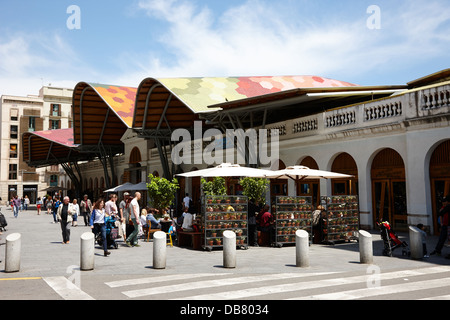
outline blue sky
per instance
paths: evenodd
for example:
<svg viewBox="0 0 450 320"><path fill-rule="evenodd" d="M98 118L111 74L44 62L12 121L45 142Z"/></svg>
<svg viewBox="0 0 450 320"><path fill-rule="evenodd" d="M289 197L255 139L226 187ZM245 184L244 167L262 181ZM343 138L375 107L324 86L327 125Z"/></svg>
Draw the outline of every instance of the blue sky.
<svg viewBox="0 0 450 320"><path fill-rule="evenodd" d="M81 81L96 82L137 87L145 77L292 75L317 75L364 85L402 84L434 72L450 67L450 0L400 0L392 1L376 0L342 1L320 0L249 0L245 1L191 0L133 0L129 1L81 0L22 0L12 1L0 0L0 94L24 95L37 93L42 84L69 87ZM70 4L80 7L80 29L70 30L65 22L72 16L66 12ZM367 9L374 4L379 8L379 16ZM379 22L379 29L368 28L368 22Z"/></svg>

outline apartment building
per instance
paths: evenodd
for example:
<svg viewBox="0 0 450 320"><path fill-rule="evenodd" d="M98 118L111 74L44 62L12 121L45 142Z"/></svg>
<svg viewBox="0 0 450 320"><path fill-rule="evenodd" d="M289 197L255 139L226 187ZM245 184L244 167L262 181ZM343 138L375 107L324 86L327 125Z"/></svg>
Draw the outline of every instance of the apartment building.
<svg viewBox="0 0 450 320"><path fill-rule="evenodd" d="M38 169L30 167L23 161L21 149L22 145L21 139L24 132L52 130L71 127L71 115L72 93L71 89L48 87L42 87L38 95L29 95L25 97L3 95L0 99L0 157L1 161L0 170L0 199L4 203L16 195L20 197L29 196L31 203L35 203L37 198L46 194L43 190L50 186L62 186L68 180L63 170L58 166Z"/></svg>

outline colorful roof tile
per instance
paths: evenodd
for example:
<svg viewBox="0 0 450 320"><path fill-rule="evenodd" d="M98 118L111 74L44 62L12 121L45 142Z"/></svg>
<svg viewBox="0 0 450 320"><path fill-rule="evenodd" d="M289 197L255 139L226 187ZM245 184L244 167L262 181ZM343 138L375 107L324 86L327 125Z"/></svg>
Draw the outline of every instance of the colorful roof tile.
<svg viewBox="0 0 450 320"><path fill-rule="evenodd" d="M45 131L33 132L34 135L45 139L59 144L70 148L74 148L78 146L79 145L74 144L73 128L68 128L70 129L49 130Z"/></svg>
<svg viewBox="0 0 450 320"><path fill-rule="evenodd" d="M109 85L89 83L89 84L112 109L122 120L130 129L132 127L134 112L136 96L137 92L137 88L120 86Z"/></svg>
<svg viewBox="0 0 450 320"><path fill-rule="evenodd" d="M201 112L212 111L208 107L221 103L260 96L289 90L305 88L330 87L353 87L357 85L346 82L315 76L284 76L266 77L263 76L259 77L195 78L176 78L156 79L161 83L195 112Z"/></svg>

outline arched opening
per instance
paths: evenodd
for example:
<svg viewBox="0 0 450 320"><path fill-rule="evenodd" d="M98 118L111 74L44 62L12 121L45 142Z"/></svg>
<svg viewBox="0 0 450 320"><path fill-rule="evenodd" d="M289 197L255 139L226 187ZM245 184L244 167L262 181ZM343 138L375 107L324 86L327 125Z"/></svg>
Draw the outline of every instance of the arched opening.
<svg viewBox="0 0 450 320"><path fill-rule="evenodd" d="M287 186L288 184L287 179L271 179L270 181L271 195L271 203L275 203L276 199L276 196L286 196L287 194ZM284 170L286 167L285 163L281 160L278 160L278 162L275 162L271 169L273 170L275 166L275 170Z"/></svg>
<svg viewBox="0 0 450 320"><path fill-rule="evenodd" d="M373 161L371 170L372 188L372 203L374 215L374 223L377 221L389 221L396 230L406 231L408 227L407 218L405 168L404 162L399 153L392 149L387 148L380 151L375 157Z"/></svg>
<svg viewBox="0 0 450 320"><path fill-rule="evenodd" d="M358 195L358 171L356 163L352 156L347 153L342 153L336 157L332 164L331 171L334 172L351 175L355 177L343 180L339 179L332 180L332 195Z"/></svg>
<svg viewBox="0 0 450 320"><path fill-rule="evenodd" d="M129 161L129 167L127 171L129 171L128 176L129 182L136 184L140 183L142 180L142 168L141 164L142 160L141 153L138 147L134 147L136 148L133 148L130 154Z"/></svg>
<svg viewBox="0 0 450 320"><path fill-rule="evenodd" d="M311 196L314 205L319 205L320 201L320 179L311 180L307 180L299 181L295 183L297 183L297 196ZM308 157L304 158L299 165L309 167L307 168L318 170L319 167L316 161L312 157L308 156Z"/></svg>
<svg viewBox="0 0 450 320"><path fill-rule="evenodd" d="M446 140L437 146L431 157L430 161L430 165L429 172L430 170L431 189L433 216L434 229L436 233L439 232L439 227L437 221L437 215L439 211L442 206L442 198L450 194L450 140Z"/></svg>

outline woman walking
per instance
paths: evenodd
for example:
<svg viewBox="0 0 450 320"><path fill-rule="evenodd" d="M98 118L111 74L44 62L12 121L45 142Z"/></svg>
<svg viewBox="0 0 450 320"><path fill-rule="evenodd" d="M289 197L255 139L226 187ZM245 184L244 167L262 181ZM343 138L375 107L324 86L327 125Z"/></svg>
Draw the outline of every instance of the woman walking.
<svg viewBox="0 0 450 320"><path fill-rule="evenodd" d="M105 258L111 253L107 249L107 238L105 221L106 213L104 207L104 203L103 199L99 199L94 204L90 219L90 225L92 230L96 237L99 234L101 234L104 253Z"/></svg>

